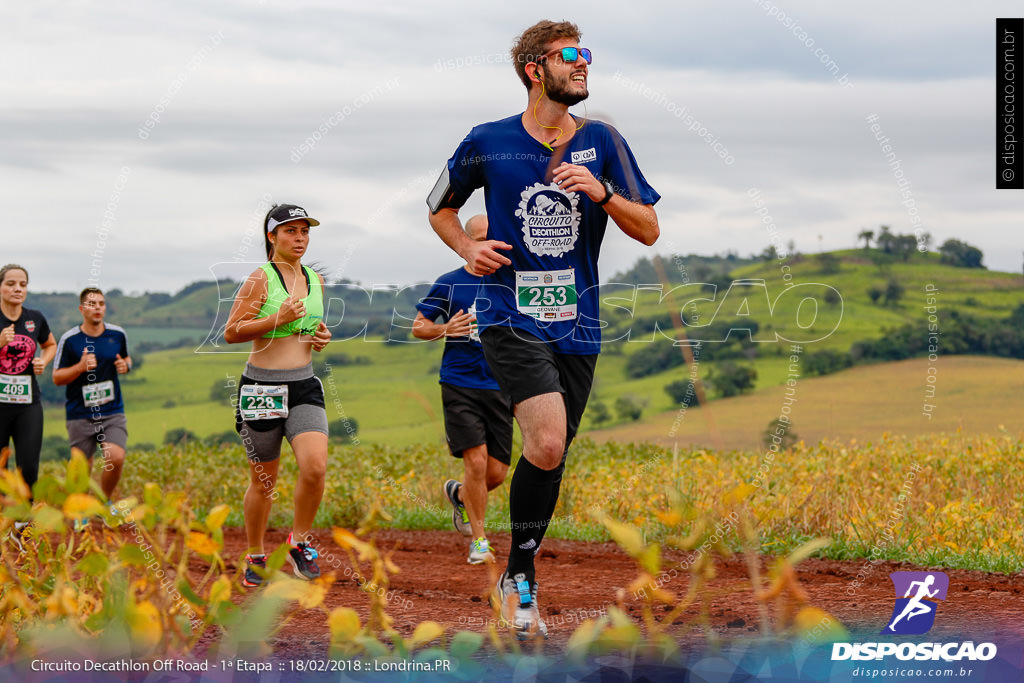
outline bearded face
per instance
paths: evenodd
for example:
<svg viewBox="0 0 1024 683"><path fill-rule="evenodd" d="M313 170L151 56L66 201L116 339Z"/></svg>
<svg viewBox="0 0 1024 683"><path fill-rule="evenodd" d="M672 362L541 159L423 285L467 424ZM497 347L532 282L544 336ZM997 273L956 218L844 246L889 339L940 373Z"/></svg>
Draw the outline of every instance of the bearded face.
<svg viewBox="0 0 1024 683"><path fill-rule="evenodd" d="M589 95L587 87L587 74L586 65L578 68L573 64L560 63L560 59L554 58L556 63L554 67L549 66L550 60L541 65L545 75L544 83L546 96L553 101L568 106L573 106L586 99Z"/></svg>

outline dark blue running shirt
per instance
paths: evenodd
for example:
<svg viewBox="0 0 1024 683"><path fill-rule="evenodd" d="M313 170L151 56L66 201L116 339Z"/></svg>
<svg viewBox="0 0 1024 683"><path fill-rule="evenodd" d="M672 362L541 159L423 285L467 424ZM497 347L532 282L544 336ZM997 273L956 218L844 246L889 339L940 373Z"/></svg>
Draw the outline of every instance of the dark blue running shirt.
<svg viewBox="0 0 1024 683"><path fill-rule="evenodd" d="M480 342L466 337L447 337L440 372L440 382L466 388L498 390L499 387L486 362ZM444 323L460 311L469 312L474 303L481 278L473 275L463 267L440 276L427 294L415 307L426 318L434 323L440 317Z"/></svg>
<svg viewBox="0 0 1024 683"><path fill-rule="evenodd" d="M96 416L103 416L125 412L118 375L114 364L117 356L129 358L125 331L120 326L105 323L105 330L97 337L86 335L78 325L64 333L59 340L54 367L58 369L72 366L79 362L86 349L96 356L97 366L94 370L85 372L66 386L66 420L86 419ZM86 405L86 393L90 398L90 404Z"/></svg>
<svg viewBox="0 0 1024 683"><path fill-rule="evenodd" d="M661 196L647 183L625 141L614 127L598 121L586 121L567 144L552 151L528 134L522 124L520 114L474 127L447 163L453 195L450 205L459 209L476 189L484 187L489 239L503 241L513 246L511 251L499 251L513 262L482 278L477 303L477 318L481 330L492 325L507 325L523 330L551 344L556 352L570 354L595 354L600 352L599 294L598 258L608 219L607 212L583 193L564 193L551 179L553 170L562 161L587 167L598 180L608 180L623 197L644 204L655 204Z"/></svg>

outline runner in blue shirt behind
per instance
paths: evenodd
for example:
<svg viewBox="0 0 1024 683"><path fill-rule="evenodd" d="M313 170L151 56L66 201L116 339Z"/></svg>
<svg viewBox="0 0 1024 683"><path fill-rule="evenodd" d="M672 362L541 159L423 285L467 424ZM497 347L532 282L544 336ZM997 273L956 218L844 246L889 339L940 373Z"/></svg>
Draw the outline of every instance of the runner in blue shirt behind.
<svg viewBox="0 0 1024 683"><path fill-rule="evenodd" d="M119 375L130 372L131 364L125 331L120 327L105 322L106 304L103 292L94 286L81 291L79 310L82 316L82 323L66 331L59 339L53 373L54 385L66 387L66 424L71 448L78 448L88 459L91 466L97 446L102 450L103 470L100 480L101 489L111 503L110 514L117 515L117 508L112 504L114 491L120 479L127 445L127 427ZM75 527L80 530L84 527L80 521Z"/></svg>
<svg viewBox="0 0 1024 683"><path fill-rule="evenodd" d="M645 180L631 152L617 130L605 123L577 119L567 108L586 99L591 50L579 46L580 32L573 23L541 21L520 35L511 52L514 68L528 92L527 110L518 115L474 127L453 154L428 200L431 226L483 281L475 305L485 357L500 386L511 396L525 445L510 484L511 545L507 567L492 594L492 602L521 639L547 633L537 605L534 560L558 499L565 458L586 406L600 345L598 256L609 216L626 235L649 246L660 236L654 205L660 197ZM484 188L486 210L490 223L487 241L475 242L462 231L457 211L477 188Z"/></svg>
<svg viewBox="0 0 1024 683"><path fill-rule="evenodd" d="M439 277L425 298L417 304L418 313L413 325L413 335L424 340L445 339L440 376L447 439L452 455L463 460L465 475L463 483L450 479L444 485L445 495L454 508L453 523L459 532L472 538L468 560L470 564L493 562L494 556L484 532L487 493L503 483L510 464L513 429L511 400L501 389L488 367L476 330L475 299L481 278L464 266ZM486 239L488 225L486 215L476 215L466 222L465 229L470 238L479 241Z"/></svg>

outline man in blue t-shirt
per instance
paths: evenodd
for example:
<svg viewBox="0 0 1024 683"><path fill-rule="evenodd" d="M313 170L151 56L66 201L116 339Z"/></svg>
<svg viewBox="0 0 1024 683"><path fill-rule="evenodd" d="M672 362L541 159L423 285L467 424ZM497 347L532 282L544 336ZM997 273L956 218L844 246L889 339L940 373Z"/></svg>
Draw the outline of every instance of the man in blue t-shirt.
<svg viewBox="0 0 1024 683"><path fill-rule="evenodd" d="M453 456L462 458L465 474L463 483L450 479L443 485L446 496L453 507L453 522L457 531L472 538L468 560L470 564L493 562L494 557L484 531L487 493L503 483L510 464L513 429L511 400L501 389L488 367L476 330L475 299L481 278L464 266L439 277L425 298L416 305L418 311L412 330L414 336L423 340L446 339L440 375L447 440ZM485 240L488 228L486 215L477 215L466 221L465 232L474 240Z"/></svg>
<svg viewBox="0 0 1024 683"><path fill-rule="evenodd" d="M518 115L474 127L455 151L428 200L431 225L445 243L466 260L468 269L482 277L475 307L485 356L500 386L510 395L524 438L523 454L512 477L510 489L511 544L508 565L491 598L500 605L502 616L521 638L547 633L537 607L534 559L557 503L567 450L576 433L588 399L600 343L598 256L609 217L628 236L650 246L660 235L654 205L661 196L646 182L628 146L615 128L601 122L581 120L569 114L568 107L586 99L590 50L579 46L580 32L573 23L541 21L520 35L512 50L513 66L528 92L527 110ZM477 188L484 188L489 227L488 240L474 242L461 231L458 210Z"/></svg>
<svg viewBox="0 0 1024 683"><path fill-rule="evenodd" d="M126 420L118 375L130 372L131 364L124 329L104 322L106 304L103 292L94 286L81 291L79 309L83 320L81 324L65 332L59 339L53 375L54 385L66 385L66 424L71 447L81 450L91 464L97 445L102 449L103 467L100 483L103 492L110 501L121 475L127 442ZM116 515L116 508L111 506L111 514Z"/></svg>

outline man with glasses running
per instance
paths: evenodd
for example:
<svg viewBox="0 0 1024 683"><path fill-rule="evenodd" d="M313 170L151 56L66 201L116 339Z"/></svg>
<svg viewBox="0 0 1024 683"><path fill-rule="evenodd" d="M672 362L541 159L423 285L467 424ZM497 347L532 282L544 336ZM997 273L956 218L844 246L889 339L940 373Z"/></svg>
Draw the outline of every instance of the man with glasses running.
<svg viewBox="0 0 1024 683"><path fill-rule="evenodd" d="M548 632L538 610L534 561L558 499L567 452L579 426L590 391L600 343L598 256L609 216L627 236L652 246L660 232L653 205L661 197L646 181L625 141L612 126L571 116L567 108L586 99L590 50L579 47L580 32L573 23L541 21L520 35L511 51L515 69L529 96L524 113L474 127L455 151L428 199L432 229L482 278L475 305L485 357L501 388L510 395L525 443L510 485L511 546L508 563L491 596L504 621L523 639ZM488 240L474 241L464 233L457 213L474 190L484 187L489 224Z"/></svg>

